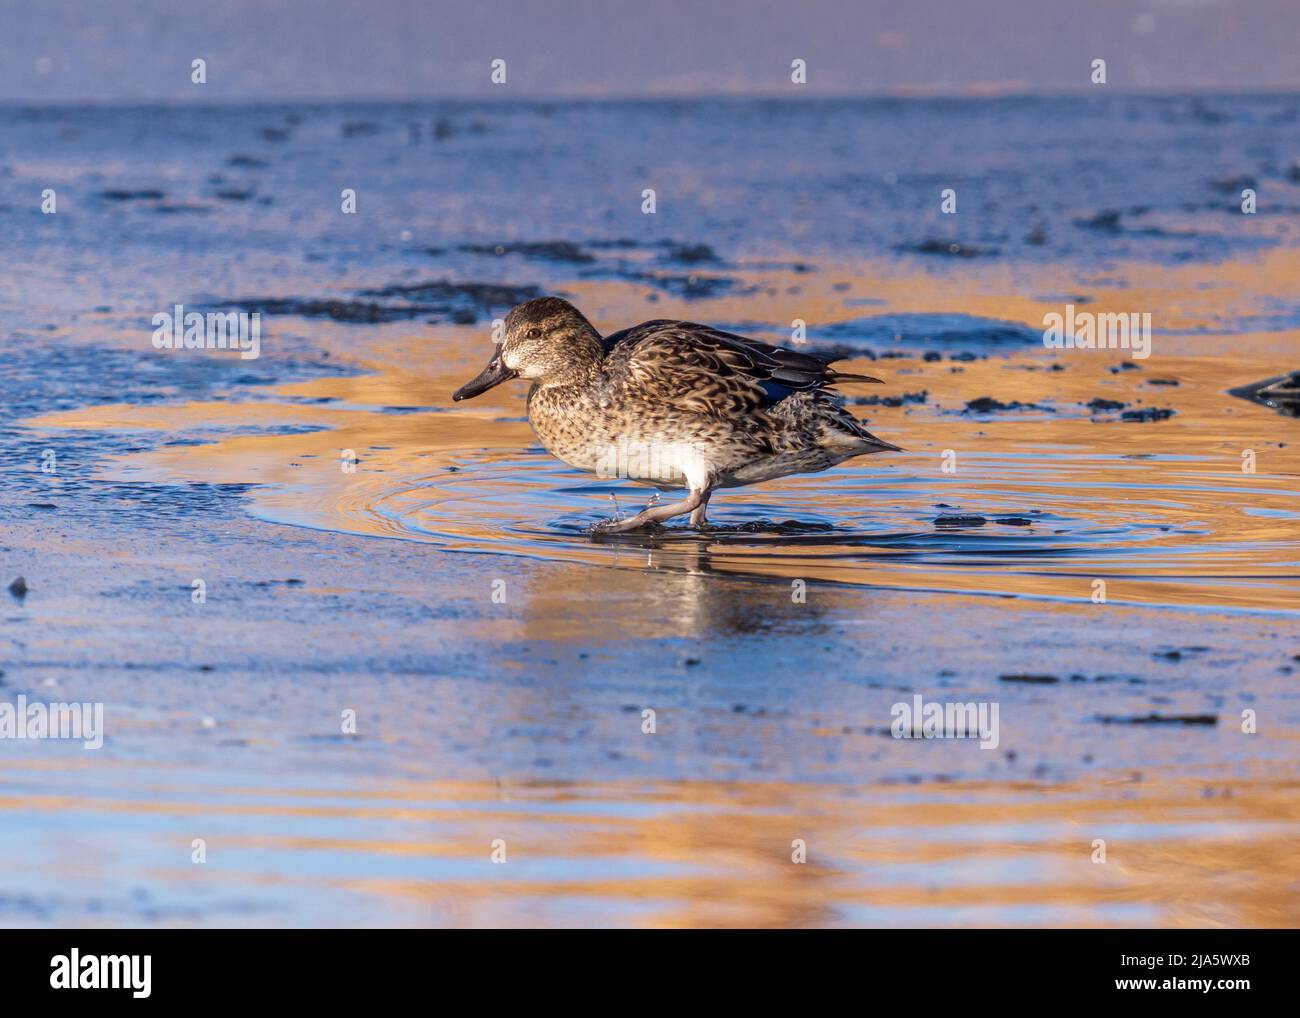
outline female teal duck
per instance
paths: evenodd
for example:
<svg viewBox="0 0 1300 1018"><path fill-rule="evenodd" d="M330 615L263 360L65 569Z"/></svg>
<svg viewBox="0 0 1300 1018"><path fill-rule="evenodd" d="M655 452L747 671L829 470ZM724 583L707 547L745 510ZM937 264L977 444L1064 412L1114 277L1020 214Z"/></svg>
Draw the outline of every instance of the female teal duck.
<svg viewBox="0 0 1300 1018"><path fill-rule="evenodd" d="M566 300L548 296L518 305L506 317L504 337L485 370L453 394L453 401L468 399L514 377L534 380L527 402L529 421L545 449L568 464L604 477L623 477L665 489L686 488L690 493L680 502L651 506L632 518L598 524L598 532L623 532L690 512L692 526L703 528L708 501L715 488L746 485L797 473L819 472L853 457L899 448L872 435L842 407L843 398L828 387L843 382L879 382L874 378L837 372L828 366L834 359L796 352L689 322L656 319L604 337Z"/></svg>

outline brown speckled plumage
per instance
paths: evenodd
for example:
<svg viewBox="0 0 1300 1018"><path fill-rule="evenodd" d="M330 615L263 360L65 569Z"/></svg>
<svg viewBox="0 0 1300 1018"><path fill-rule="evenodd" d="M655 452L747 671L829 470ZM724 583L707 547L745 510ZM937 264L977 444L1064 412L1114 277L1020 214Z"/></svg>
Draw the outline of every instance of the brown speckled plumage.
<svg viewBox="0 0 1300 1018"><path fill-rule="evenodd" d="M528 399L528 417L540 441L551 453L572 466L610 477L620 476L666 488L688 487L690 494L681 502L652 507L632 519L602 526L603 531L627 530L690 512L693 524L700 527L713 489L754 483L790 474L821 471L854 456L898 448L873 436L843 408L841 397L829 387L839 382L879 380L835 372L827 359L766 344L690 322L654 320L602 338L576 308L560 298L540 298L515 307L506 318L505 337L487 369L453 396L466 399L515 376L534 380Z"/></svg>

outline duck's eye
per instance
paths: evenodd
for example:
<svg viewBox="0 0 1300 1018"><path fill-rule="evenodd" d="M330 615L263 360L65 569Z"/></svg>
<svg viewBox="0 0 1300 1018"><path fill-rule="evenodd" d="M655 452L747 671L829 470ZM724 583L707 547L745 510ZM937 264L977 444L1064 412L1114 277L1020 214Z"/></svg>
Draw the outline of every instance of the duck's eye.
<svg viewBox="0 0 1300 1018"><path fill-rule="evenodd" d="M542 330L536 326L528 330L527 334L527 338L535 339L540 338L542 334Z"/></svg>

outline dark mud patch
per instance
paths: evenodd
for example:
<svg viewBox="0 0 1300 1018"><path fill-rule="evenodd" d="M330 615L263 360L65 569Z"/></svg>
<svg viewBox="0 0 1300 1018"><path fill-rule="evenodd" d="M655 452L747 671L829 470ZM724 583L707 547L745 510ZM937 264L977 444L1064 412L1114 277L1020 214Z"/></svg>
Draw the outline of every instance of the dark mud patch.
<svg viewBox="0 0 1300 1018"><path fill-rule="evenodd" d="M908 405L916 405L925 404L928 399L928 390L923 390L915 393L904 393L898 396L871 396L854 398L848 401L850 405L859 406L880 406L896 408Z"/></svg>
<svg viewBox="0 0 1300 1018"><path fill-rule="evenodd" d="M945 514L935 518L933 522L935 526L948 528L979 527L986 525L989 521L985 516L974 514Z"/></svg>
<svg viewBox="0 0 1300 1018"><path fill-rule="evenodd" d="M1175 715L1152 712L1146 715L1130 716L1098 715L1095 720L1107 725L1118 724L1131 725L1176 726L1217 726L1219 717L1215 714L1189 714Z"/></svg>
<svg viewBox="0 0 1300 1018"><path fill-rule="evenodd" d="M165 215L184 214L207 214L213 211L212 206L193 202L162 202L152 206L154 212Z"/></svg>
<svg viewBox="0 0 1300 1018"><path fill-rule="evenodd" d="M216 306L228 306L241 310L270 316L287 315L308 318L326 318L343 323L358 324L375 324L412 319L437 312L435 307L412 304L388 305L373 302L350 300L320 300L289 298L239 298Z"/></svg>
<svg viewBox="0 0 1300 1018"><path fill-rule="evenodd" d="M953 258L971 259L976 258L990 258L999 256L1001 252L998 248L979 246L974 244L931 238L915 244L900 246L897 250L906 253Z"/></svg>
<svg viewBox="0 0 1300 1018"><path fill-rule="evenodd" d="M1134 676L1106 674L1099 674L1090 679L1086 674L1075 673L1070 676L1071 683L1083 683L1087 682L1098 683L1113 683L1118 682L1133 685L1145 685L1147 680Z"/></svg>
<svg viewBox="0 0 1300 1018"><path fill-rule="evenodd" d="M709 298L725 294L744 295L758 292L758 286L742 286L738 279L728 276L662 273L639 271L621 271L616 274L622 279L650 285L673 296L689 300Z"/></svg>
<svg viewBox="0 0 1300 1018"><path fill-rule="evenodd" d="M462 283L439 280L419 284L399 285L359 291L358 297L371 299L329 299L250 297L209 304L209 308L230 308L269 315L288 315L309 318L326 318L348 324L378 324L427 317L464 324L472 324L485 312L510 307L541 295L537 287L474 282Z"/></svg>
<svg viewBox="0 0 1300 1018"><path fill-rule="evenodd" d="M468 254L494 257L515 256L552 263L574 265L592 265L600 261L600 255L593 253L659 250L659 261L681 265L705 265L720 266L726 263L708 244L662 240L646 246L629 238L578 242L559 239L538 241L502 241L494 243L468 243L457 245L456 250ZM619 278L641 280L657 278L655 274L641 271L636 263L615 254L600 271ZM435 256L444 255L445 249L432 248L425 252Z"/></svg>
<svg viewBox="0 0 1300 1018"><path fill-rule="evenodd" d="M596 257L572 242L560 240L537 242L521 242L501 243L493 245L475 244L462 244L457 249L465 253L494 256L517 255L552 262L575 264L589 264L596 261Z"/></svg>
<svg viewBox="0 0 1300 1018"><path fill-rule="evenodd" d="M970 414L989 414L997 412L1032 410L1050 412L1056 412L1051 408L1040 404L1015 401L1003 402L986 395L967 402L963 412Z"/></svg>
<svg viewBox="0 0 1300 1018"><path fill-rule="evenodd" d="M1194 238L1200 236L1198 232L1187 230L1168 230L1157 227L1134 227L1128 225L1127 218L1140 217L1148 214L1153 210L1148 206L1135 206L1127 209L1103 209L1091 215L1077 217L1072 221L1076 227L1097 233L1113 235L1127 234L1152 238Z"/></svg>
<svg viewBox="0 0 1300 1018"><path fill-rule="evenodd" d="M1075 218L1073 222L1077 227L1097 232L1117 234L1123 231L1123 213L1119 210L1109 209L1100 211L1092 215Z"/></svg>
<svg viewBox="0 0 1300 1018"><path fill-rule="evenodd" d="M359 291L361 295L383 298L398 297L417 299L434 302L440 305L468 301L483 310L505 307L510 307L541 295L539 288L533 285L516 285L476 282L451 282L444 279L416 284L406 285L393 285L379 289Z"/></svg>
<svg viewBox="0 0 1300 1018"><path fill-rule="evenodd" d="M1201 645L1190 645L1153 653L1155 658L1176 662L1181 660L1186 655L1200 654L1210 652L1212 648Z"/></svg>
<svg viewBox="0 0 1300 1018"><path fill-rule="evenodd" d="M151 202L162 201L167 197L164 191L153 189L127 190L122 189L109 189L98 192L97 196L103 200L119 203L141 201Z"/></svg>
<svg viewBox="0 0 1300 1018"><path fill-rule="evenodd" d="M722 260L708 244L676 244L671 242L662 256L666 260L686 264L722 264Z"/></svg>
<svg viewBox="0 0 1300 1018"><path fill-rule="evenodd" d="M1166 420L1175 415L1176 411L1171 408L1156 408L1149 407L1145 408L1125 410L1120 414L1120 420L1124 422L1137 423L1146 423Z"/></svg>

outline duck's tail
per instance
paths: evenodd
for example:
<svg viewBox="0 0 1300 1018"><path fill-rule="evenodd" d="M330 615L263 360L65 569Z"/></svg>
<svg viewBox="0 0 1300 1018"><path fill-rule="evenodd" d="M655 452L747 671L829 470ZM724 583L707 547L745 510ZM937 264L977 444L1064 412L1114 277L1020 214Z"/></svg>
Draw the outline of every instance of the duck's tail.
<svg viewBox="0 0 1300 1018"><path fill-rule="evenodd" d="M852 456L866 455L887 451L904 452L902 448L886 441L869 432L864 422L852 416L841 406L833 420L823 422L828 425L826 433L829 444L854 450L847 455Z"/></svg>
<svg viewBox="0 0 1300 1018"><path fill-rule="evenodd" d="M833 369L827 369L827 384L831 385L835 385L846 382L872 383L883 384L883 380L874 377L852 373L840 372Z"/></svg>

